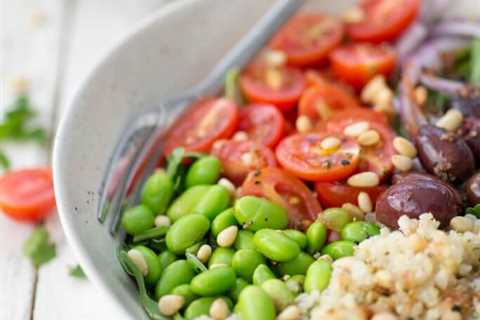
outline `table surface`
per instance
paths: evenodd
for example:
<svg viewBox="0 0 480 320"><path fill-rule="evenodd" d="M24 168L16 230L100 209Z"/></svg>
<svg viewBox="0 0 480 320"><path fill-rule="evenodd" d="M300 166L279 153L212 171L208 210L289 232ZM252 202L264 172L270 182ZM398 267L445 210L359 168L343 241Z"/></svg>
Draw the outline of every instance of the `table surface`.
<svg viewBox="0 0 480 320"><path fill-rule="evenodd" d="M57 126L75 89L105 52L135 24L165 4L169 0L0 0L0 114L15 95L15 85L25 79L29 82L31 98L39 114L39 120L50 132L53 138ZM68 275L68 267L77 264L74 254L66 241L57 216L49 217L46 224L57 247L57 257L36 271L22 253L22 244L32 230L32 226L13 222L0 214L0 320L113 319L121 320L125 318L110 300L89 281L74 278ZM46 149L31 144L2 146L12 161L13 167L25 167L51 164L52 141Z"/></svg>

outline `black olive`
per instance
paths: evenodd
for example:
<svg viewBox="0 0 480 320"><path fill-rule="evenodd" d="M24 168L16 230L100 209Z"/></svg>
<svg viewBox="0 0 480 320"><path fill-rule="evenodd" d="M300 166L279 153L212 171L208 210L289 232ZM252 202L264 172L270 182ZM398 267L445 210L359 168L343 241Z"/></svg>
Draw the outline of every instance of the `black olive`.
<svg viewBox="0 0 480 320"><path fill-rule="evenodd" d="M461 131L465 140L467 144L470 148L473 154L476 159L478 164L480 164L480 117L477 118L471 117L465 119L462 127ZM479 108L480 111L480 105Z"/></svg>
<svg viewBox="0 0 480 320"><path fill-rule="evenodd" d="M467 197L469 201L472 206L480 203L480 172L478 172L470 178L466 183L465 186L465 190Z"/></svg>

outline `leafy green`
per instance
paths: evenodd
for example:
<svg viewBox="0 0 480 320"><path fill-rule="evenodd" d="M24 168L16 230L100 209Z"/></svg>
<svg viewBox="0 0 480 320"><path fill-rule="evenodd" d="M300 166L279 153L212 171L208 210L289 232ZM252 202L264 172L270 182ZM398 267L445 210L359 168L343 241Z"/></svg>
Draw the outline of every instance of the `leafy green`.
<svg viewBox="0 0 480 320"><path fill-rule="evenodd" d="M224 87L225 93L225 97L240 106L244 104L245 100L240 90L238 82L239 77L240 73L239 69L234 68L227 71L225 78L225 83Z"/></svg>
<svg viewBox="0 0 480 320"><path fill-rule="evenodd" d="M443 114L446 110L448 101L448 97L441 93L436 91L430 90L429 90L428 94L427 103L427 107L429 112L435 114Z"/></svg>
<svg viewBox="0 0 480 320"><path fill-rule="evenodd" d="M480 203L478 204L477 204L473 207L466 208L465 214L471 214L476 216L476 217L480 218Z"/></svg>
<svg viewBox="0 0 480 320"><path fill-rule="evenodd" d="M164 226L158 226L160 227L155 227L145 231L140 234L136 235L133 239L133 243L136 243L157 238L164 236L167 232L169 228L170 227Z"/></svg>
<svg viewBox="0 0 480 320"><path fill-rule="evenodd" d="M11 166L11 165L10 161L8 157L5 153L0 150L0 167L4 169L5 170L9 170Z"/></svg>
<svg viewBox="0 0 480 320"><path fill-rule="evenodd" d="M471 64L471 68L470 79L469 79L472 84L480 84L480 38L473 40L471 50L471 58L470 56Z"/></svg>
<svg viewBox="0 0 480 320"><path fill-rule="evenodd" d="M392 127L399 136L408 137L408 133L407 133L405 128L403 125L402 120L400 115L396 114L391 121L391 125Z"/></svg>
<svg viewBox="0 0 480 320"><path fill-rule="evenodd" d="M126 251L125 250L121 250L118 255L118 258L125 272L134 277L138 288L140 301L144 309L149 317L154 320L167 320L169 319L160 314L157 302L155 301L148 295L144 280L144 278L142 274L135 264L130 260Z"/></svg>
<svg viewBox="0 0 480 320"><path fill-rule="evenodd" d="M56 256L56 249L55 244L50 241L48 230L44 226L40 226L33 230L30 236L25 242L23 246L23 251L24 255L30 258L34 266L37 268L43 264L48 262Z"/></svg>
<svg viewBox="0 0 480 320"><path fill-rule="evenodd" d="M207 271L207 269L205 265L194 255L192 253L188 253L188 251L185 255L188 262L191 264L195 271L199 272L203 272Z"/></svg>
<svg viewBox="0 0 480 320"><path fill-rule="evenodd" d="M86 276L83 270L80 265L76 265L69 268L69 275L76 278L82 279L86 279Z"/></svg>
<svg viewBox="0 0 480 320"><path fill-rule="evenodd" d="M170 176L174 184L174 189L177 194L181 192L183 188L183 181L185 177L187 169L187 165L184 160L194 160L205 156L204 154L195 152L186 152L184 148L175 148L167 159L167 175Z"/></svg>

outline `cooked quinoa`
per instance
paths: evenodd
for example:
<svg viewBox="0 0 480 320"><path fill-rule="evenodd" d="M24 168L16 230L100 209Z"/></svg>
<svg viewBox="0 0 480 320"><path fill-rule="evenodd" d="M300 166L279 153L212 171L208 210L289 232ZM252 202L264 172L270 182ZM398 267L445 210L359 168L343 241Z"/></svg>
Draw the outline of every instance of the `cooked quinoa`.
<svg viewBox="0 0 480 320"><path fill-rule="evenodd" d="M473 216L457 217L451 222L452 230L448 231L439 230L439 224L431 214L424 214L417 220L404 216L399 219L400 230L391 231L387 228L383 228L380 235L371 238L360 243L356 249L354 256L338 259L333 264L334 270L328 287L321 293L304 294L298 297L297 303L304 312L303 319L343 319L347 320L368 319L378 320L413 319L443 320L476 319L480 311L480 221Z"/></svg>

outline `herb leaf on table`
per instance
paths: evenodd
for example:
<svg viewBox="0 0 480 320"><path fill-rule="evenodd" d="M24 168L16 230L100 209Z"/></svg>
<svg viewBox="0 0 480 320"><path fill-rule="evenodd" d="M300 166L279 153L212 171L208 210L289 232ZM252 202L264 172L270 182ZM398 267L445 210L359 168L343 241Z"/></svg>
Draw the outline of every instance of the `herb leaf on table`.
<svg viewBox="0 0 480 320"><path fill-rule="evenodd" d="M81 279L85 279L87 278L83 270L80 265L76 264L78 265L73 266L69 268L69 275L75 278Z"/></svg>
<svg viewBox="0 0 480 320"><path fill-rule="evenodd" d="M24 255L30 258L33 264L36 268L48 262L56 256L56 249L55 244L51 242L49 234L47 229L43 226L39 226L33 230L30 236L25 242L23 246L23 251Z"/></svg>

